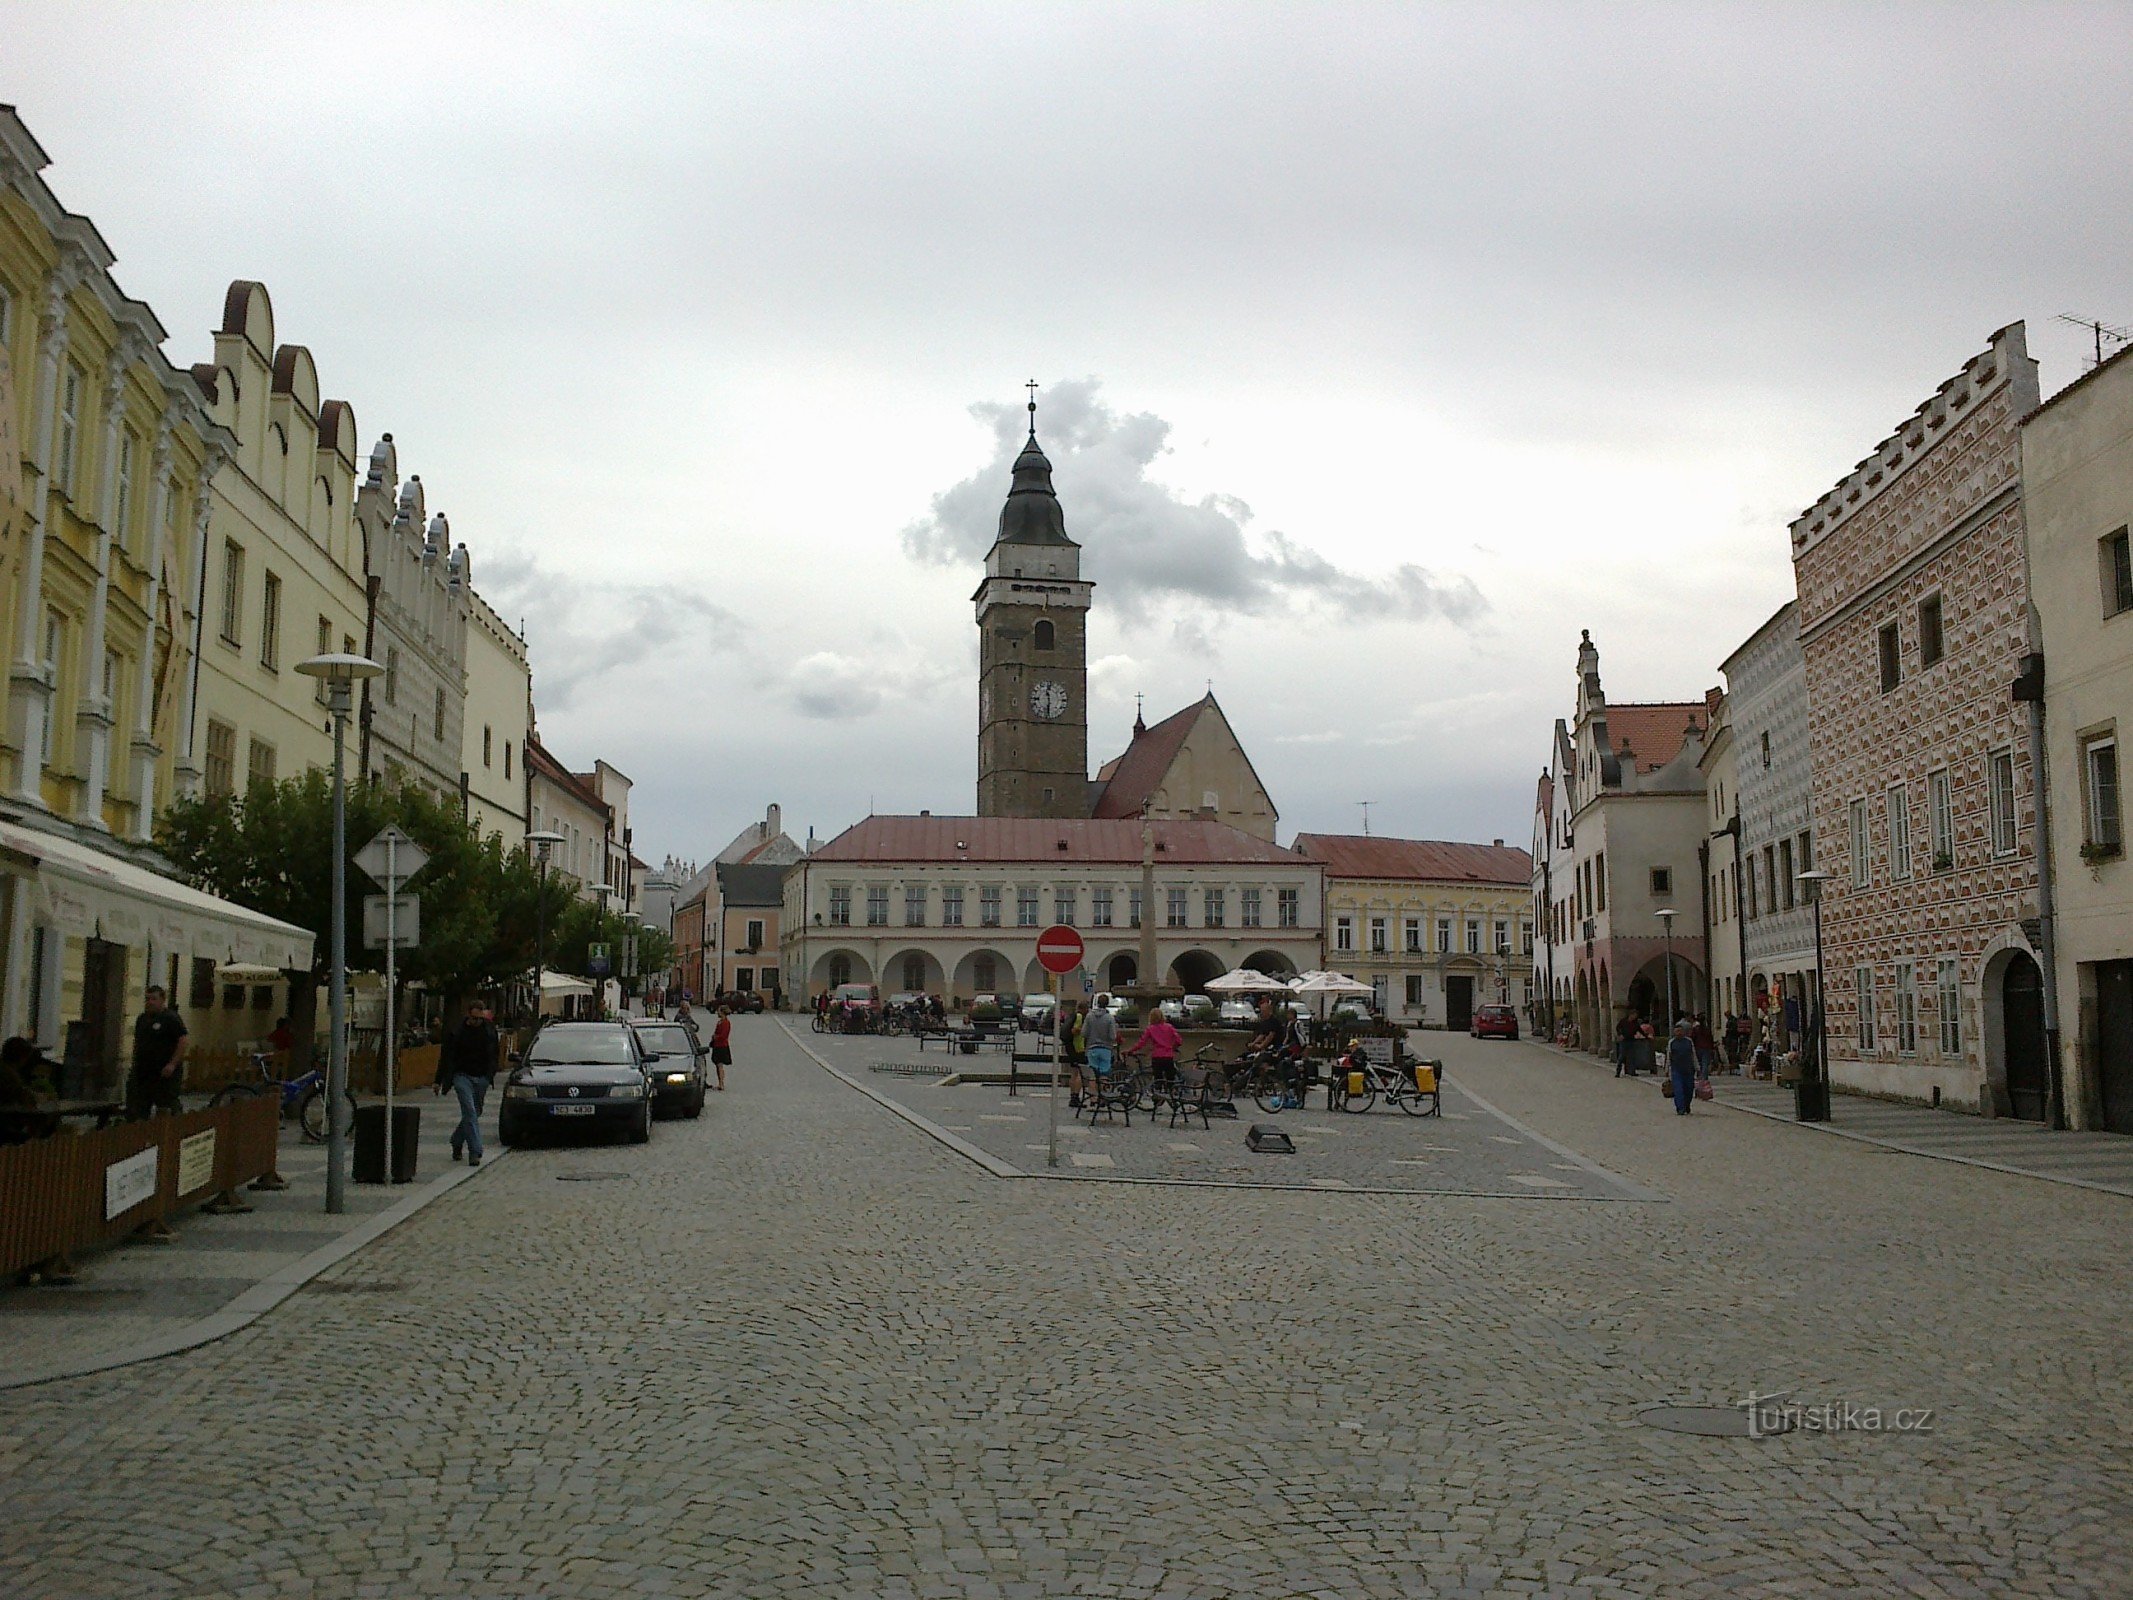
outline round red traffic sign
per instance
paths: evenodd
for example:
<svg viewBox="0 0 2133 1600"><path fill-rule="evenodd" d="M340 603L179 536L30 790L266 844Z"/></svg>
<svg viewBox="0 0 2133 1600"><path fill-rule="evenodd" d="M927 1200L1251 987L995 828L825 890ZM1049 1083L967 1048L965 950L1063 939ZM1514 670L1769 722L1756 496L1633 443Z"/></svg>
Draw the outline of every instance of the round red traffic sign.
<svg viewBox="0 0 2133 1600"><path fill-rule="evenodd" d="M1041 933L1037 942L1038 961L1045 970L1056 975L1068 974L1081 964L1085 953L1085 942L1072 926L1056 925Z"/></svg>

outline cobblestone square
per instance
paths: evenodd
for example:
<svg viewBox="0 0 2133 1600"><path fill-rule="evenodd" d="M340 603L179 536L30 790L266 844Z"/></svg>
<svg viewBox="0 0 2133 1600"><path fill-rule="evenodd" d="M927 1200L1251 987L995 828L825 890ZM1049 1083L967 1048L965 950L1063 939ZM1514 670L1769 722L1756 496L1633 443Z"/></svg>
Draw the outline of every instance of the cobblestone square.
<svg viewBox="0 0 2133 1600"><path fill-rule="evenodd" d="M2129 1592L2123 1198L1887 1152L1721 1109L1676 1119L1653 1091L1530 1046L1445 1041L1452 1072L1497 1109L1656 1196L1635 1204L999 1178L818 1067L771 1018L743 1021L730 1089L698 1123L661 1123L651 1146L524 1151L440 1200L238 1335L169 1360L0 1397L0 1593L46 1596L852 1596L2111 1595ZM1737 1406L1753 1391L1818 1404L1931 1408L1930 1429L1708 1438L1643 1427L1639 1411L1663 1403Z"/></svg>

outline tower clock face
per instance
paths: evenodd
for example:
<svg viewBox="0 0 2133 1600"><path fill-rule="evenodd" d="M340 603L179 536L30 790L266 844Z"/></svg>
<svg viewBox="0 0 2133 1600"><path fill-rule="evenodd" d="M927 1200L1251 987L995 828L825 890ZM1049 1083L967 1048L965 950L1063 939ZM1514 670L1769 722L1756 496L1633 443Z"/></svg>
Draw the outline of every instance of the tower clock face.
<svg viewBox="0 0 2133 1600"><path fill-rule="evenodd" d="M1067 705L1067 694L1062 686L1052 681L1043 681L1033 685L1030 694L1031 707L1035 716L1044 720L1055 720L1065 713Z"/></svg>

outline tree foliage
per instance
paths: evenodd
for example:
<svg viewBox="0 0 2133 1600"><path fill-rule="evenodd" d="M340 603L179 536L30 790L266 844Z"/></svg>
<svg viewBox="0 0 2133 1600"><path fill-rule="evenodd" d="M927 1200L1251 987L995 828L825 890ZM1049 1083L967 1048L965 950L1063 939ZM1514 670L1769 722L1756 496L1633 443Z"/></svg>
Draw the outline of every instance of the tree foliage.
<svg viewBox="0 0 2133 1600"><path fill-rule="evenodd" d="M521 851L505 849L500 836L479 837L454 802L439 800L412 786L363 784L348 790L346 836L351 856L387 824L396 824L430 855L428 863L406 888L421 899L421 944L400 954L400 973L451 1000L529 973L534 963L537 915L544 902L549 929L559 928L574 900L566 880L551 878L544 887L535 867ZM332 799L330 776L316 771L278 782L253 784L243 797L180 800L162 813L157 844L188 881L209 892L312 931L317 973L330 966ZM351 967L382 965L382 952L365 952L362 940L362 901L376 886L350 861L346 933Z"/></svg>

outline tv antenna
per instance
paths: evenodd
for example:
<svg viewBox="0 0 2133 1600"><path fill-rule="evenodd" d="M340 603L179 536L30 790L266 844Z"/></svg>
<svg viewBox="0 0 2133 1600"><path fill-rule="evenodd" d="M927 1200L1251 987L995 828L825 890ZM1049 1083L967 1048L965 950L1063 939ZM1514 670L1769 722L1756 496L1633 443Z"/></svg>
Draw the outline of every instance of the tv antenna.
<svg viewBox="0 0 2133 1600"><path fill-rule="evenodd" d="M2084 370L2091 370L2105 361L2105 340L2118 347L2133 342L2133 329L2104 322L2098 319L2061 313L2055 320L2088 330L2093 338L2093 356Z"/></svg>
<svg viewBox="0 0 2133 1600"><path fill-rule="evenodd" d="M1363 832L1365 836L1370 836L1369 809L1375 802L1371 800L1363 800L1356 803L1361 807Z"/></svg>

